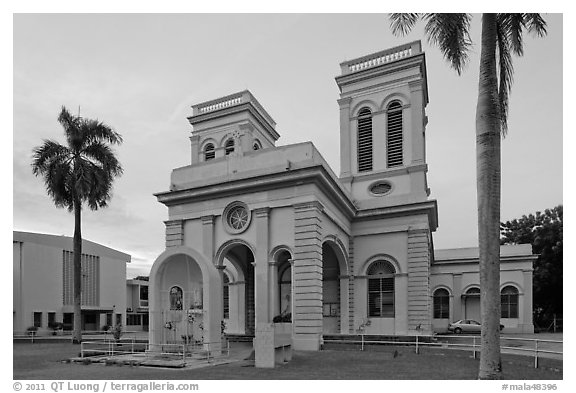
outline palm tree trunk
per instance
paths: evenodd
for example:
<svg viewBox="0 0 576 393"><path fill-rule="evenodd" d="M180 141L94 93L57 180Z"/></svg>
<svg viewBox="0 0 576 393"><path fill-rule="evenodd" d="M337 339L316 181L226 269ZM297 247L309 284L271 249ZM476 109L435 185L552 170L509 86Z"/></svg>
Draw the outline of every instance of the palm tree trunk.
<svg viewBox="0 0 576 393"><path fill-rule="evenodd" d="M81 262L82 248L81 225L81 202L75 197L74 204L75 226L73 242L74 252L73 269L74 281L74 316L73 339L73 343L79 344L82 340L81 311Z"/></svg>
<svg viewBox="0 0 576 393"><path fill-rule="evenodd" d="M501 125L499 115L497 71L496 66L497 33L496 14L484 14L482 20L482 30L479 87L476 120L478 224L479 238L479 260L481 295L481 314L482 322L479 379L501 379L500 335L499 328L501 311L500 298L500 247L499 243L501 175L500 164Z"/></svg>

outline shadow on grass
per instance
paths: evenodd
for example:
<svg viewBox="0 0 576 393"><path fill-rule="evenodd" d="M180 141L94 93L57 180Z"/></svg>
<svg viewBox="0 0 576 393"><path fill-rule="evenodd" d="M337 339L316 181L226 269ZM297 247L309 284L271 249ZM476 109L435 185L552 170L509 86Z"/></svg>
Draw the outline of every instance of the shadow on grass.
<svg viewBox="0 0 576 393"><path fill-rule="evenodd" d="M196 369L169 370L138 367L71 364L61 363L66 359L77 356L80 349L79 345L55 343L53 344L14 344L14 379L59 379L66 380L85 379L96 380L100 379L117 380L127 379L134 380L176 380L180 379L201 380L217 379L222 380L312 380L316 379L329 380L472 380L477 379L478 359L473 359L469 351L424 348L418 356L412 348L400 347L395 349L390 347L367 351L327 350L316 352L295 352L292 362L270 369L260 369L253 367L253 361L245 361ZM562 360L541 359L540 368L534 370L532 358L514 355L503 355L503 378L518 380L555 380L563 378ZM398 356L394 358L391 354L394 350L398 350Z"/></svg>

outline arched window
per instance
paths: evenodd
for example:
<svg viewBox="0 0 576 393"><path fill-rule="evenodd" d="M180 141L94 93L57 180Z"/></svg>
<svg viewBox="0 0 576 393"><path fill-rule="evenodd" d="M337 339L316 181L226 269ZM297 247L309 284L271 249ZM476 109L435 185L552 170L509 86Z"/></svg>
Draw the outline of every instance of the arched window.
<svg viewBox="0 0 576 393"><path fill-rule="evenodd" d="M205 161L207 161L215 158L215 149L213 144L212 143L208 143L205 147L204 149L204 153Z"/></svg>
<svg viewBox="0 0 576 393"><path fill-rule="evenodd" d="M253 146L253 150L260 150L262 147L260 142L256 139L257 140L254 140Z"/></svg>
<svg viewBox="0 0 576 393"><path fill-rule="evenodd" d="M223 272L223 318L228 320L229 316L229 286L230 280L227 274Z"/></svg>
<svg viewBox="0 0 576 393"><path fill-rule="evenodd" d="M368 309L370 317L376 317L393 318L395 315L394 298L395 282L395 269L391 263L383 260L379 260L372 263L367 270L368 280Z"/></svg>
<svg viewBox="0 0 576 393"><path fill-rule="evenodd" d="M443 288L439 288L434 292L433 297L434 318L439 319L449 319L449 292Z"/></svg>
<svg viewBox="0 0 576 393"><path fill-rule="evenodd" d="M518 318L518 290L513 286L507 286L502 289L501 294L501 318Z"/></svg>
<svg viewBox="0 0 576 393"><path fill-rule="evenodd" d="M231 138L227 140L225 144L225 155L228 155L235 151L235 145L234 140L235 139Z"/></svg>
<svg viewBox="0 0 576 393"><path fill-rule="evenodd" d="M170 300L170 310L182 310L183 308L183 293L181 288L177 286L174 286L170 288L169 296Z"/></svg>
<svg viewBox="0 0 576 393"><path fill-rule="evenodd" d="M358 172L371 171L373 167L373 149L372 126L372 114L369 108L363 108L359 111L358 118L358 146L357 150L358 162Z"/></svg>
<svg viewBox="0 0 576 393"><path fill-rule="evenodd" d="M403 117L402 104L398 101L392 101L387 108L387 154L387 166L390 167L403 166Z"/></svg>

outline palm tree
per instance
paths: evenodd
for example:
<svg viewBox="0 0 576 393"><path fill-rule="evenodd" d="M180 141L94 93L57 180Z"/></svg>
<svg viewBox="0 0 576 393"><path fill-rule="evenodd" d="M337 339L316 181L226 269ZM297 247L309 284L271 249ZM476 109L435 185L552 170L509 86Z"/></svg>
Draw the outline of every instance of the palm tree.
<svg viewBox="0 0 576 393"><path fill-rule="evenodd" d="M508 102L513 76L512 54L523 56L523 32L526 30L539 36L546 35L546 23L539 14L483 14L482 19L481 48L478 99L476 111L476 142L478 221L482 327L481 340L481 355L479 373L479 379L499 379L501 375L501 367L499 326L500 320L500 253L499 244L501 177L501 136L505 136L507 129ZM405 13L390 15L391 27L394 34L406 35L420 18L426 22L425 33L430 43L438 46L445 58L460 75L468 60L468 51L472 44L469 32L471 16L467 14L428 14Z"/></svg>
<svg viewBox="0 0 576 393"><path fill-rule="evenodd" d="M53 140L44 140L42 145L33 149L32 171L34 175L43 177L47 192L57 207L64 207L74 213L75 225L73 242L74 254L73 266L74 286L74 322L73 343L80 343L82 339L81 324L81 259L82 249L81 226L81 210L85 202L92 211L106 206L111 197L113 178L121 175L123 170L109 144L122 144L122 136L100 121L71 115L63 106L58 121L64 129L67 145L63 145Z"/></svg>

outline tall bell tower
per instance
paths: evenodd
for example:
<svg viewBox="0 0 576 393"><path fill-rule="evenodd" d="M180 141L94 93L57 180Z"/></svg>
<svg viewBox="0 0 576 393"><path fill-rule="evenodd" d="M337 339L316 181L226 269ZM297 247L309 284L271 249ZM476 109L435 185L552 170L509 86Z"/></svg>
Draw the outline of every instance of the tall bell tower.
<svg viewBox="0 0 576 393"><path fill-rule="evenodd" d="M428 100L425 56L419 40L410 43L341 63L341 74L335 78L340 90L339 108L340 112L341 180L351 192L358 209L366 209L426 201L429 194L426 175L427 169L425 150L425 128L427 121L425 110Z"/></svg>

